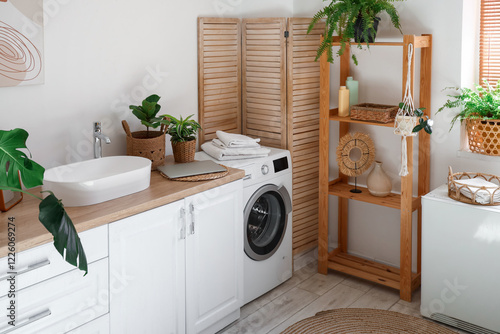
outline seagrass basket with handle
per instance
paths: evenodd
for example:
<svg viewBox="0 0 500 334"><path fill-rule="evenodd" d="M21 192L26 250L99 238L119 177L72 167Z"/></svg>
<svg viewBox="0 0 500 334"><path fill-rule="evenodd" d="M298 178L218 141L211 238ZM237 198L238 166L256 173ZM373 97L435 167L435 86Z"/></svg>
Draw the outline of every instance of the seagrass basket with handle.
<svg viewBox="0 0 500 334"><path fill-rule="evenodd" d="M127 155L143 157L152 161L151 169L156 170L158 166L163 165L165 161L165 135L167 128L165 125L161 125L160 131L141 131L131 132L127 122L123 119L122 124L126 134L127 148Z"/></svg>

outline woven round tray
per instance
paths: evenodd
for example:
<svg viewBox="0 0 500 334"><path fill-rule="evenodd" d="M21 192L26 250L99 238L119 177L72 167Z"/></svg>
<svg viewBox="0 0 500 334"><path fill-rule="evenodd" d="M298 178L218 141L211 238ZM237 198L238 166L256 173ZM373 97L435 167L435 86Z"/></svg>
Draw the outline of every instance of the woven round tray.
<svg viewBox="0 0 500 334"><path fill-rule="evenodd" d="M449 166L448 185L448 196L453 199L462 202L475 205L492 206L500 205L500 201L497 201L500 190L500 177L495 175L480 173L473 173L463 172L453 173L452 168ZM460 180L474 179L475 178L480 178L486 181L498 184L498 186L484 187L475 190L470 188L466 185L460 184ZM488 203L480 203L473 199L475 199L479 191L480 191L488 195L490 199ZM472 198L466 196L461 192L465 189L471 194Z"/></svg>
<svg viewBox="0 0 500 334"><path fill-rule="evenodd" d="M196 175L185 177L174 178L170 178L164 174L160 171L160 174L167 179L174 181L192 182L212 180L224 177L224 176L228 175L229 171L227 167L219 164L222 167L226 169L226 171L221 172L211 173Z"/></svg>

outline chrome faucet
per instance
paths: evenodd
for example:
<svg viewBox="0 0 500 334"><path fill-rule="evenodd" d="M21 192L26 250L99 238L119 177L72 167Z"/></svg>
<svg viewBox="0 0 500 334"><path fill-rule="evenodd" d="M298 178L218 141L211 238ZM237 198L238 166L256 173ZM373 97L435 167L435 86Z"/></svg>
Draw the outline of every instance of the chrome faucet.
<svg viewBox="0 0 500 334"><path fill-rule="evenodd" d="M102 156L102 144L101 140L105 140L103 141L107 144L110 144L111 142L110 138L101 133L101 122L94 122L94 129L93 133L94 143L94 158L101 158Z"/></svg>

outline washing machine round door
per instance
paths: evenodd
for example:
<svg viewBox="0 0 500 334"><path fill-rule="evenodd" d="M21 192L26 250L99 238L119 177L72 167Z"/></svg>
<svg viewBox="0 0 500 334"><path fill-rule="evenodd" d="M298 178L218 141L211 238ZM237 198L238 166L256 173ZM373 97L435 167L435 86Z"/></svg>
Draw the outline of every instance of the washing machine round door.
<svg viewBox="0 0 500 334"><path fill-rule="evenodd" d="M287 190L283 187L279 187L275 185L265 185L257 190L252 196L246 205L244 212L245 224L245 253L252 259L258 261L264 260L272 256L279 247L285 234L288 222L288 214L290 213L292 206L291 200Z"/></svg>

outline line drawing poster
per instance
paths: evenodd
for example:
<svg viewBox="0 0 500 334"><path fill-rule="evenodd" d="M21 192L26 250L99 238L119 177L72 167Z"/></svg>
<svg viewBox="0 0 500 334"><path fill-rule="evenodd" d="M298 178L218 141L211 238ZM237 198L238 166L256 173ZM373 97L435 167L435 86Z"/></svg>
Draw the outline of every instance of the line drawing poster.
<svg viewBox="0 0 500 334"><path fill-rule="evenodd" d="M0 87L9 87L27 85L40 84L44 84L44 74L43 47L44 43L43 14L43 0L0 0Z"/></svg>

